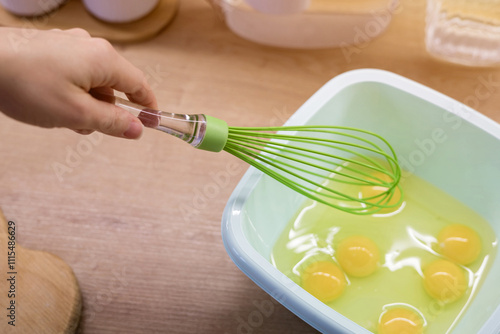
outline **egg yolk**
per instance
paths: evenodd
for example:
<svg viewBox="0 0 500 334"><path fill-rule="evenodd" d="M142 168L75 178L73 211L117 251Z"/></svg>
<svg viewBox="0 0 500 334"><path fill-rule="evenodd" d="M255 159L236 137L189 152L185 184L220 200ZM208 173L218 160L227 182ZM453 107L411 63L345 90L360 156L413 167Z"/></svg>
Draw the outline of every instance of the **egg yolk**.
<svg viewBox="0 0 500 334"><path fill-rule="evenodd" d="M314 296L323 302L327 303L339 297L345 289L346 283L346 279L344 274L341 270L335 263L326 261L321 261L310 264L305 270L302 275L302 287Z"/></svg>
<svg viewBox="0 0 500 334"><path fill-rule="evenodd" d="M383 186L363 186L361 190L361 198L367 198L376 197L371 199L366 200L366 202L375 204L383 199L384 199L380 204L380 205L395 206L380 209L379 213L390 213L396 211L399 207L395 207L401 198L401 191L399 187L396 187L391 195L381 195L389 189ZM392 182L391 177L381 172L377 172L373 174L373 182L381 182L377 178L383 181L388 182ZM385 199L384 196L391 196L389 200Z"/></svg>
<svg viewBox="0 0 500 334"><path fill-rule="evenodd" d="M351 236L340 242L336 251L336 258L343 270L349 275L355 277L364 277L373 273L378 267L380 257L377 245L369 238L362 236Z"/></svg>
<svg viewBox="0 0 500 334"><path fill-rule="evenodd" d="M453 302L461 297L465 292L468 286L468 282L463 269L454 263L446 260L436 260L430 264L424 269L423 274L424 287L427 293L432 297L440 301L447 303Z"/></svg>
<svg viewBox="0 0 500 334"><path fill-rule="evenodd" d="M423 332L424 323L423 320L419 314L413 310L401 307L393 308L383 313L380 319L378 327L378 334L422 334Z"/></svg>
<svg viewBox="0 0 500 334"><path fill-rule="evenodd" d="M475 261L481 252L481 242L477 233L472 229L464 225L454 224L445 227L439 234L437 239L438 243L439 252L443 255L454 261L463 265L467 265Z"/></svg>

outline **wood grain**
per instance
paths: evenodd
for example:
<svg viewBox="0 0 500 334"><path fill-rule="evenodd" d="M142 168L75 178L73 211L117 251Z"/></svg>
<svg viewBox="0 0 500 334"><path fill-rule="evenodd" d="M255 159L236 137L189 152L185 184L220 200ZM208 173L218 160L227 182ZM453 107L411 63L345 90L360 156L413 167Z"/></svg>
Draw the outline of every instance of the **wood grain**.
<svg viewBox="0 0 500 334"><path fill-rule="evenodd" d="M44 16L31 18L18 17L9 13L0 6L0 26L7 26L23 28L52 29L70 29L76 27L85 28L92 36L105 38L113 42L124 43L139 42L154 37L164 29L173 20L178 9L178 4L179 0L160 0L157 7L148 15L136 21L128 23L113 24L102 21L92 16L85 8L82 1L78 0L70 0L62 6Z"/></svg>
<svg viewBox="0 0 500 334"><path fill-rule="evenodd" d="M176 139L155 131L146 131L140 141L128 141L95 135L81 136L64 129L47 130L28 126L0 116L0 203L9 219L15 220L20 228L20 239L25 246L53 252L71 265L80 283L84 305L81 333L190 333L237 334L258 310L256 304L272 299L236 268L225 252L220 235L220 220L226 201L247 167L227 154L196 151ZM168 30L149 41L135 45L116 45L120 53L145 72L156 93L160 106L167 111L190 113L203 112L223 119L233 126L264 126L281 124L329 79L348 70L367 67L384 69L403 75L459 100L473 103L478 89L482 93L475 108L499 122L500 90L498 86L485 90L483 81L489 78L500 84L500 69L467 68L434 60L426 54L423 41L424 0L403 0L387 31L377 39L350 49L292 50L264 47L239 38L229 31L206 1L185 0L180 3L179 14ZM254 334L289 333L316 333L313 329L282 306L275 305L272 313L264 317L260 325L251 328ZM199 193L222 173L225 177L213 197L204 197ZM58 176L53 168L58 163L67 165L70 171Z"/></svg>
<svg viewBox="0 0 500 334"><path fill-rule="evenodd" d="M2 320L0 324L0 333L45 333L49 334L56 333L75 333L80 318L82 303L77 281L71 268L61 259L51 253L26 249L16 241L15 245L8 244L10 236L16 237L19 231L19 226L12 224L13 229L8 233L7 221L0 210L0 247L2 255L0 259L1 276L0 283L0 304L2 311ZM7 255L8 245L12 246L9 250L16 253L12 255L14 260L8 263Z"/></svg>

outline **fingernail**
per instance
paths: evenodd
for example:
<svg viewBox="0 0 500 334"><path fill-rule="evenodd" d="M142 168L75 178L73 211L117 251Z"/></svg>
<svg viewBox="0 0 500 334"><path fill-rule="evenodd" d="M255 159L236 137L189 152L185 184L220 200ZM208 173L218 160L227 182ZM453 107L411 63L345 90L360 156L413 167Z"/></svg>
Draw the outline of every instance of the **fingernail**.
<svg viewBox="0 0 500 334"><path fill-rule="evenodd" d="M126 138L131 139L139 139L142 133L143 127L141 123L137 121L134 121L130 123L128 129L124 132L123 136Z"/></svg>

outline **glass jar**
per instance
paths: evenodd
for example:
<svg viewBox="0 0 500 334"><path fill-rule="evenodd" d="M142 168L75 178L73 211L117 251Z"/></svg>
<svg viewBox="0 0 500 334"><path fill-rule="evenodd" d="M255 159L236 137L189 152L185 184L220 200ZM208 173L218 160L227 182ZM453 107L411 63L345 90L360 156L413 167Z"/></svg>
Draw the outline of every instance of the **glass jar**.
<svg viewBox="0 0 500 334"><path fill-rule="evenodd" d="M452 62L472 66L487 66L500 64L500 0L427 0L426 33L425 41L428 52L435 57Z"/></svg>

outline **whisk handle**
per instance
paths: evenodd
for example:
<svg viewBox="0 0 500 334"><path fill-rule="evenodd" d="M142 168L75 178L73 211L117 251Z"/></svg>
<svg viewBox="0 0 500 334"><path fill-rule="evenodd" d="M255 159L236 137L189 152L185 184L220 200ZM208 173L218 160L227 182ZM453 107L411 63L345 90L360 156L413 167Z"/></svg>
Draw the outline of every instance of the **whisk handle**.
<svg viewBox="0 0 500 334"><path fill-rule="evenodd" d="M156 129L174 136L188 143L194 147L200 149L215 152L221 151L225 146L228 136L228 127L226 122L217 118L202 114L197 114L193 115L170 113L145 107L115 96L100 96L98 98L114 104L119 107L124 109L140 119L144 126Z"/></svg>

